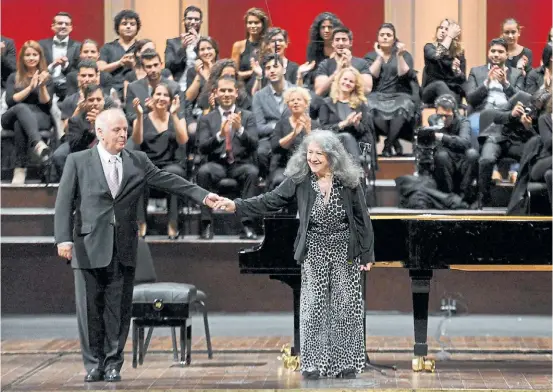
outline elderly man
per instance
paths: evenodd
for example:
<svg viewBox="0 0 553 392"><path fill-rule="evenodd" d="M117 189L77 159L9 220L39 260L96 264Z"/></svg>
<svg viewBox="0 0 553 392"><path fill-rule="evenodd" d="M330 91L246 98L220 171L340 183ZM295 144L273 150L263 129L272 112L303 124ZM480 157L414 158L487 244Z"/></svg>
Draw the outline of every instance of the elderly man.
<svg viewBox="0 0 553 392"><path fill-rule="evenodd" d="M120 370L124 361L123 352L130 325L137 242L137 203L146 186L154 186L164 191L184 197L189 197L200 203L210 206L220 198L176 175L158 169L147 157L144 152L125 150L127 139L127 123L124 113L118 109L109 109L100 113L95 120L95 130L99 142L96 147L69 155L59 187L55 207L55 238L60 256L71 261L74 270L77 314L82 353L87 375L84 381L91 382L104 380L109 382L120 381Z"/></svg>

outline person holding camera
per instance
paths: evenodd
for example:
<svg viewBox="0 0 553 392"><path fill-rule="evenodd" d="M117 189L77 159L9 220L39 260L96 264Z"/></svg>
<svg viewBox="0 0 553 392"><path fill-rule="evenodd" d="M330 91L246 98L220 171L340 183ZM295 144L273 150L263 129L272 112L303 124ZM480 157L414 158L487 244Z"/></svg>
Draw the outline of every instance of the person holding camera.
<svg viewBox="0 0 553 392"><path fill-rule="evenodd" d="M470 121L457 113L457 99L451 94L445 94L438 97L435 102L436 113L429 117L429 124L436 128L435 137L437 145L434 155L434 167L433 176L439 190L445 193L456 193L465 201L470 204L473 200L474 196L471 190L471 185L478 173L478 161L479 155L477 151L471 147Z"/></svg>

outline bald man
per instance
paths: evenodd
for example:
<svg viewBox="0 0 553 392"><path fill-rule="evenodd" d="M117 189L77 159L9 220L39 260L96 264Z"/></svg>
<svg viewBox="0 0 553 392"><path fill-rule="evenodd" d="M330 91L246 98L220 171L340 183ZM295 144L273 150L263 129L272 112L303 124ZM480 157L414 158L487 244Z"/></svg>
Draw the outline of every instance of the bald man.
<svg viewBox="0 0 553 392"><path fill-rule="evenodd" d="M145 153L125 149L127 138L127 121L121 109L108 109L99 114L95 122L95 130L99 143L93 148L69 155L59 186L55 207L55 237L59 256L69 260L74 271L78 324L84 365L87 372L85 382L107 381L114 382L121 380L120 371L124 360L123 352L130 326L137 243L137 203L146 186L153 186L167 192L183 197L189 197L197 202L211 207L215 201L220 200L218 196L174 174L160 170L148 159Z"/></svg>

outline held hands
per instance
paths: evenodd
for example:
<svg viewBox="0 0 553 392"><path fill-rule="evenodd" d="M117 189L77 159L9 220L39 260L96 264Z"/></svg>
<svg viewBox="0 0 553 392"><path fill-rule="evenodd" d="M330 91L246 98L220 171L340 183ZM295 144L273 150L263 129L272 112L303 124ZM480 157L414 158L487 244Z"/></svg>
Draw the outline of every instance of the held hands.
<svg viewBox="0 0 553 392"><path fill-rule="evenodd" d="M58 245L58 255L63 258L69 260L73 259L72 258L72 248L73 248L72 244L67 244L69 245L64 245L62 246Z"/></svg>
<svg viewBox="0 0 553 392"><path fill-rule="evenodd" d="M373 263L370 262L365 265L361 264L360 266L360 270L363 271L370 271L372 267Z"/></svg>
<svg viewBox="0 0 553 392"><path fill-rule="evenodd" d="M213 193L209 193L204 200L204 204L210 208L215 209L216 204L219 202L220 202L225 199L218 195Z"/></svg>
<svg viewBox="0 0 553 392"><path fill-rule="evenodd" d="M213 209L216 210L223 210L234 213L236 211L236 207L235 202L227 198L222 198L214 204Z"/></svg>
<svg viewBox="0 0 553 392"><path fill-rule="evenodd" d="M132 103L137 116L141 117L143 115L144 111L140 103L140 99L138 98L134 98ZM148 103L147 104L148 106Z"/></svg>

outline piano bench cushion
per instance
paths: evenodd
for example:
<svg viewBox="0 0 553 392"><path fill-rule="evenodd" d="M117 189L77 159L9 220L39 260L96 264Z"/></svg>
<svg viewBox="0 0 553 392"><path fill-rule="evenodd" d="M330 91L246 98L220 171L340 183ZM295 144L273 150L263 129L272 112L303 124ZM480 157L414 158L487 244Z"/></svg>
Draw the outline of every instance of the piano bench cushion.
<svg viewBox="0 0 553 392"><path fill-rule="evenodd" d="M161 282L159 283L148 283L136 285L133 292L133 303L152 303L156 300L161 300L165 303L182 304L188 304L196 299L197 288L194 285L179 283Z"/></svg>

